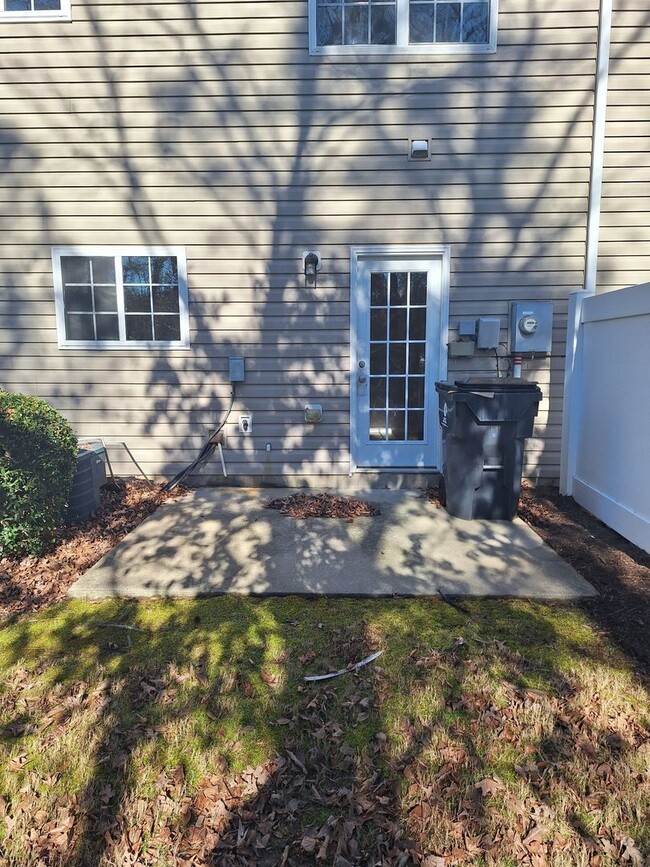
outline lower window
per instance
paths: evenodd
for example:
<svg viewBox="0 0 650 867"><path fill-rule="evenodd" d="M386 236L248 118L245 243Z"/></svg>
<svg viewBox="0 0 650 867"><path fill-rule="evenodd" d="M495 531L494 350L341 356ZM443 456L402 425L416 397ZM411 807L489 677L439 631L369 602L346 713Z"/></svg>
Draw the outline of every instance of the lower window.
<svg viewBox="0 0 650 867"><path fill-rule="evenodd" d="M53 248L52 255L59 346L63 348L135 348L142 347L181 348L189 346L188 306L185 251L177 248Z"/></svg>

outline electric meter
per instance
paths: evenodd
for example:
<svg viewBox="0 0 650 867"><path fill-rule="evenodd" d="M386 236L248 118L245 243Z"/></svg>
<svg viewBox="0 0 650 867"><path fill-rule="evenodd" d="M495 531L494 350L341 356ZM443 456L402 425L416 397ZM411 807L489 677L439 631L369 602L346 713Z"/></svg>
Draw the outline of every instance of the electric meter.
<svg viewBox="0 0 650 867"><path fill-rule="evenodd" d="M510 312L510 353L515 354L550 354L552 343L553 303L549 302L512 302Z"/></svg>

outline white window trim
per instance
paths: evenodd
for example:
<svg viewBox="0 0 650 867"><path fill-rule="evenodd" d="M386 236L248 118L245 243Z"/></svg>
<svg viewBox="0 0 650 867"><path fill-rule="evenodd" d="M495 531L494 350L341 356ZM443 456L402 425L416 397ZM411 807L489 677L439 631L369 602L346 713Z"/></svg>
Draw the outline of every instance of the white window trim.
<svg viewBox="0 0 650 867"><path fill-rule="evenodd" d="M151 246L76 246L52 248L52 262L58 347L64 349L112 350L118 351L143 349L170 350L190 349L189 324L189 314L186 253L184 248ZM116 258L116 280L119 286L122 280L122 264L121 260L123 256L174 256L177 260L180 327L180 341L127 341L67 340L65 334L65 314L61 260L65 256L78 256L82 257L109 256ZM120 318L120 332L124 321L123 290L117 292L118 314Z"/></svg>
<svg viewBox="0 0 650 867"><path fill-rule="evenodd" d="M317 0L309 0L309 53L314 56L331 55L335 56L346 55L354 55L358 56L369 55L451 55L494 54L497 50L498 16L498 0L490 0L490 41L484 44L462 43L427 43L408 44L408 15L409 11L408 0L397 0L396 45L366 45L368 44L318 46L316 28Z"/></svg>
<svg viewBox="0 0 650 867"><path fill-rule="evenodd" d="M56 20L59 21L70 21L72 17L71 12L71 0L61 0L61 9L57 10L37 10L9 12L4 10L4 1L0 0L0 22L6 21L13 22L48 21Z"/></svg>

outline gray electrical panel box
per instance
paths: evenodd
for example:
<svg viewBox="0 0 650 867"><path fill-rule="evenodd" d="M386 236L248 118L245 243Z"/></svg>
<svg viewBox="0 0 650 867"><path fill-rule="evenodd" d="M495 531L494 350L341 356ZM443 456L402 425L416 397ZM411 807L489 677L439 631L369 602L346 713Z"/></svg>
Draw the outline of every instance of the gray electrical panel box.
<svg viewBox="0 0 650 867"><path fill-rule="evenodd" d="M553 302L512 302L510 310L510 353L515 354L526 354L530 353L543 354L550 354L552 346Z"/></svg>
<svg viewBox="0 0 650 867"><path fill-rule="evenodd" d="M231 383L237 382L241 382L245 380L245 361L243 357L229 357L229 379Z"/></svg>
<svg viewBox="0 0 650 867"><path fill-rule="evenodd" d="M497 348L499 344L500 326L500 319L496 317L482 317L477 320L476 339L476 349L492 349Z"/></svg>

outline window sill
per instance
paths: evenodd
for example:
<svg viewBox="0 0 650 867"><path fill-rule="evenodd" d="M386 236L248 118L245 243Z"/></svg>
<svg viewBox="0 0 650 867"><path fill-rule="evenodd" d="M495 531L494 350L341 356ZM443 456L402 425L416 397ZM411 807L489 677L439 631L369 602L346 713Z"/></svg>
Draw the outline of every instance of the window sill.
<svg viewBox="0 0 650 867"><path fill-rule="evenodd" d="M362 59L369 57L402 57L406 59L419 56L444 57L470 56L495 54L497 50L496 44L477 45L461 44L436 44L417 44L406 46L360 45L324 46L310 46L310 56L329 57L355 57Z"/></svg>
<svg viewBox="0 0 650 867"><path fill-rule="evenodd" d="M174 350L185 351L191 348L190 343L176 342L150 341L131 341L123 343L112 341L65 341L58 344L59 350L88 350L92 351L99 350L105 351L154 350L160 350L167 351Z"/></svg>
<svg viewBox="0 0 650 867"><path fill-rule="evenodd" d="M70 11L46 11L44 12L0 12L0 25L4 22L15 23L25 22L26 23L50 21L67 22L73 21Z"/></svg>

